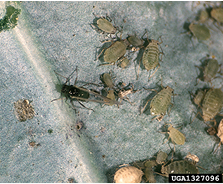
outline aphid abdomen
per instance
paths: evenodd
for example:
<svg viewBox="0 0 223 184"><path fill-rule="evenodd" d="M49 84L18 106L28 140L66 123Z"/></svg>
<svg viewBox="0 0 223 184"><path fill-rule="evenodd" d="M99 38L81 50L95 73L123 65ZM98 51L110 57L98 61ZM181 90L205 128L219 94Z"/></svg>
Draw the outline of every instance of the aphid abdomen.
<svg viewBox="0 0 223 184"><path fill-rule="evenodd" d="M170 91L166 88L165 88L159 92L152 100L150 104L150 109L151 115L158 115L165 114L171 102L172 91Z"/></svg>
<svg viewBox="0 0 223 184"><path fill-rule="evenodd" d="M167 174L197 174L198 172L198 171L195 165L191 164L190 162L185 160L180 160L182 161L175 161L168 165L166 167Z"/></svg>
<svg viewBox="0 0 223 184"><path fill-rule="evenodd" d="M223 92L219 89L210 89L206 94L204 99L203 101L202 108L204 121L208 121L215 117L220 111L223 105Z"/></svg>
<svg viewBox="0 0 223 184"><path fill-rule="evenodd" d="M205 67L204 74L204 81L210 82L212 78L214 78L217 73L219 69L218 61L214 59L210 59L208 62L207 66Z"/></svg>
<svg viewBox="0 0 223 184"><path fill-rule="evenodd" d="M157 43L153 43L153 42L149 44L146 48L143 54L143 59L142 57L143 64L147 71L148 71L155 68L158 65L159 61L159 53L160 53Z"/></svg>
<svg viewBox="0 0 223 184"><path fill-rule="evenodd" d="M118 41L117 41L113 44L107 49L106 50L104 54L104 61L108 63L114 63L123 56L124 56L126 52L126 48L127 48L124 42Z"/></svg>

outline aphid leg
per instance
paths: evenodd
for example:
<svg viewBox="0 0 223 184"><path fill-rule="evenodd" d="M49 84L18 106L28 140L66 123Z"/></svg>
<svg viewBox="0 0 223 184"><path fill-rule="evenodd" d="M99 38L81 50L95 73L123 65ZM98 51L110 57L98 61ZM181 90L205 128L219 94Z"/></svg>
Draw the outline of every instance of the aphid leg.
<svg viewBox="0 0 223 184"><path fill-rule="evenodd" d="M115 65L115 62L111 63L104 63L97 65L100 66L111 65Z"/></svg>
<svg viewBox="0 0 223 184"><path fill-rule="evenodd" d="M171 107L168 112L168 116L170 116L170 112L174 104L172 103L170 103Z"/></svg>
<svg viewBox="0 0 223 184"><path fill-rule="evenodd" d="M77 100L80 105L89 110L92 110L94 113L94 110L90 108L88 108L78 100Z"/></svg>
<svg viewBox="0 0 223 184"><path fill-rule="evenodd" d="M149 90L154 91L157 93L158 93L158 91L154 89L147 89L143 87L145 90Z"/></svg>
<svg viewBox="0 0 223 184"><path fill-rule="evenodd" d="M149 77L148 82L152 77L155 73L156 73L160 66L159 62L158 65L159 65L154 73Z"/></svg>
<svg viewBox="0 0 223 184"><path fill-rule="evenodd" d="M62 96L61 98L51 100L51 102L58 100L62 100Z"/></svg>
<svg viewBox="0 0 223 184"><path fill-rule="evenodd" d="M141 62L142 58L142 55L139 61L139 64L137 74L137 81L139 77L139 72L141 63L142 61Z"/></svg>
<svg viewBox="0 0 223 184"><path fill-rule="evenodd" d="M202 117L202 114L199 112L198 112L191 122L190 123L190 124L194 121L198 114Z"/></svg>
<svg viewBox="0 0 223 184"><path fill-rule="evenodd" d="M218 145L218 146L214 152L213 151L213 155L218 149L221 145L221 141Z"/></svg>
<svg viewBox="0 0 223 184"><path fill-rule="evenodd" d="M106 19L111 22L112 22L112 20L108 15L106 12Z"/></svg>
<svg viewBox="0 0 223 184"><path fill-rule="evenodd" d="M106 48L104 48L104 50L103 48L101 52L95 60L95 61L98 60L98 59Z"/></svg>
<svg viewBox="0 0 223 184"><path fill-rule="evenodd" d="M142 110L141 111L141 115L143 113L148 103L151 99L149 99L146 103Z"/></svg>

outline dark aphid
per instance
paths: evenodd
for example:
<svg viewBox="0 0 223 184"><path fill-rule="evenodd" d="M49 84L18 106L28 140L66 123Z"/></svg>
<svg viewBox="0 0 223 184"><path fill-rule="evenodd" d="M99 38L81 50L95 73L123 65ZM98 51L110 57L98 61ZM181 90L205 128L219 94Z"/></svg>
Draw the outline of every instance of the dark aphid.
<svg viewBox="0 0 223 184"><path fill-rule="evenodd" d="M90 110L93 110L84 106L81 102L82 101L88 102L88 101L100 103L108 104L115 104L120 105L121 103L112 100L108 98L101 95L97 92L92 91L82 87L79 87L75 85L77 81L77 77L76 77L74 85L67 85L70 79L69 79L70 77L74 72L67 78L55 72L57 74L61 76L62 77L66 78L66 82L62 85L61 93L64 94L67 99L69 98L72 105L75 110L75 108L73 104L73 100L78 101L79 104L84 107ZM100 99L101 100L93 99L89 99L91 95ZM55 99L50 102L57 100L59 99ZM73 71L77 71L77 69Z"/></svg>
<svg viewBox="0 0 223 184"><path fill-rule="evenodd" d="M114 26L113 25L111 22L110 16L109 18L107 14L106 17L99 17L97 16L93 13L96 18L98 18L97 21L97 23L96 23L98 31L100 31L110 34L115 34L117 30L118 29ZM94 27L96 27L92 24L90 24Z"/></svg>
<svg viewBox="0 0 223 184"><path fill-rule="evenodd" d="M116 172L114 176L114 182L117 183L140 183L142 179L142 177L144 173L140 170L137 168L133 166L126 166L121 168L117 171Z"/></svg>
<svg viewBox="0 0 223 184"><path fill-rule="evenodd" d="M159 164L161 164L165 163L165 159L166 160L168 156L167 153L163 152L164 151L159 151L156 158L156 162Z"/></svg>
<svg viewBox="0 0 223 184"><path fill-rule="evenodd" d="M192 22L189 27L190 30L195 37L199 40L208 40L210 37L210 32L209 30L205 25L199 24Z"/></svg>
<svg viewBox="0 0 223 184"><path fill-rule="evenodd" d="M19 121L26 121L27 119L31 119L33 118L35 114L34 109L30 103L30 101L26 99L22 100L23 99L20 99L14 103L15 112L16 116Z"/></svg>
<svg viewBox="0 0 223 184"><path fill-rule="evenodd" d="M158 45L162 44L163 42L160 36L161 41L162 42L160 42L156 40L149 40L148 38L146 39L150 42L149 43L145 49L145 50L142 57L142 62L147 71L151 70L157 67L156 71L149 77L149 79L156 73L160 66L159 61L160 60L159 57L160 54L163 54L163 52L160 52L159 49ZM158 64L158 68L157 66Z"/></svg>
<svg viewBox="0 0 223 184"><path fill-rule="evenodd" d="M162 174L160 175L164 176L169 177L169 174L198 174L199 172L197 168L193 163L192 165L192 162L185 160L179 160L181 161L176 161L172 162L169 164L165 166L165 165L162 166L161 171Z"/></svg>
<svg viewBox="0 0 223 184"><path fill-rule="evenodd" d="M222 119L219 124L218 128L218 132L217 135L220 139L219 145L218 146L214 152L214 154L221 145L222 143L223 145L223 119Z"/></svg>
<svg viewBox="0 0 223 184"><path fill-rule="evenodd" d="M174 90L168 86L167 87L163 87L162 82L161 83L162 90L155 95L152 100L150 99L147 101L145 105L141 111L141 114L144 111L149 101L151 100L150 107L150 111L151 115L156 116L155 118L160 121L161 121L166 113L166 112L168 108L171 104L174 105L171 102L171 96L173 96L173 94ZM153 90L151 89L146 89L149 90Z"/></svg>

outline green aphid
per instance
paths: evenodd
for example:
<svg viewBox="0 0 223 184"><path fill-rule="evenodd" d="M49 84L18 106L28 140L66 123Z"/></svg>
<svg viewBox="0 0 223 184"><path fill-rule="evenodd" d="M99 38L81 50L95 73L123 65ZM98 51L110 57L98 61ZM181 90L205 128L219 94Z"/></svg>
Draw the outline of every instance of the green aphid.
<svg viewBox="0 0 223 184"><path fill-rule="evenodd" d="M151 70L157 67L157 68L153 74L149 77L149 79L156 73L160 66L159 61L159 55L164 53L162 52L160 52L158 45L159 45L164 42L161 39L161 42L160 42L156 40L149 40L148 39L149 43L145 49L145 50L142 57L142 62L144 66L147 71ZM158 64L158 68L157 66Z"/></svg>
<svg viewBox="0 0 223 184"><path fill-rule="evenodd" d="M201 10L200 13L199 18L199 22L202 23L206 22L208 20L209 16L208 12L205 10Z"/></svg>
<svg viewBox="0 0 223 184"><path fill-rule="evenodd" d="M210 37L210 32L208 28L204 25L201 24L191 23L189 27L189 28L193 35L194 36L199 40L203 41L204 40L208 40Z"/></svg>
<svg viewBox="0 0 223 184"><path fill-rule="evenodd" d="M200 105L204 97L205 93L203 90L198 90L198 91L193 100L196 105Z"/></svg>
<svg viewBox="0 0 223 184"><path fill-rule="evenodd" d="M167 153L163 152L164 151L159 151L156 158L156 162L159 164L163 164L167 158L168 157Z"/></svg>
<svg viewBox="0 0 223 184"><path fill-rule="evenodd" d="M143 108L141 112L142 113L145 109L149 101L151 100L150 107L150 111L151 115L156 116L155 118L159 121L161 121L166 113L169 106L174 104L171 103L171 96L173 96L173 94L174 90L168 86L166 87L164 87L161 85L163 89L159 92L151 99L149 99Z"/></svg>
<svg viewBox="0 0 223 184"><path fill-rule="evenodd" d="M105 86L110 88L110 89L114 88L114 84L111 76L109 73L105 73L100 76L101 81L105 84Z"/></svg>

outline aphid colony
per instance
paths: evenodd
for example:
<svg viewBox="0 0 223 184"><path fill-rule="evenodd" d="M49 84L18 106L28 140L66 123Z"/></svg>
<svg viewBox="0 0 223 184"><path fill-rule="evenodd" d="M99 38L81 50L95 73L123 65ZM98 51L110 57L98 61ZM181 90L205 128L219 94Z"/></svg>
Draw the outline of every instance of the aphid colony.
<svg viewBox="0 0 223 184"><path fill-rule="evenodd" d="M122 167L115 172L114 178L114 182L117 183L139 183L142 181L152 183L156 183L156 174L167 177L169 177L169 174L199 174L199 171L196 164L199 162L199 158L195 155L188 153L183 160L167 161L166 161L168 157L168 154L162 151L159 151L156 156L156 159L153 158L145 161L140 161L134 162L131 166L129 165Z"/></svg>

